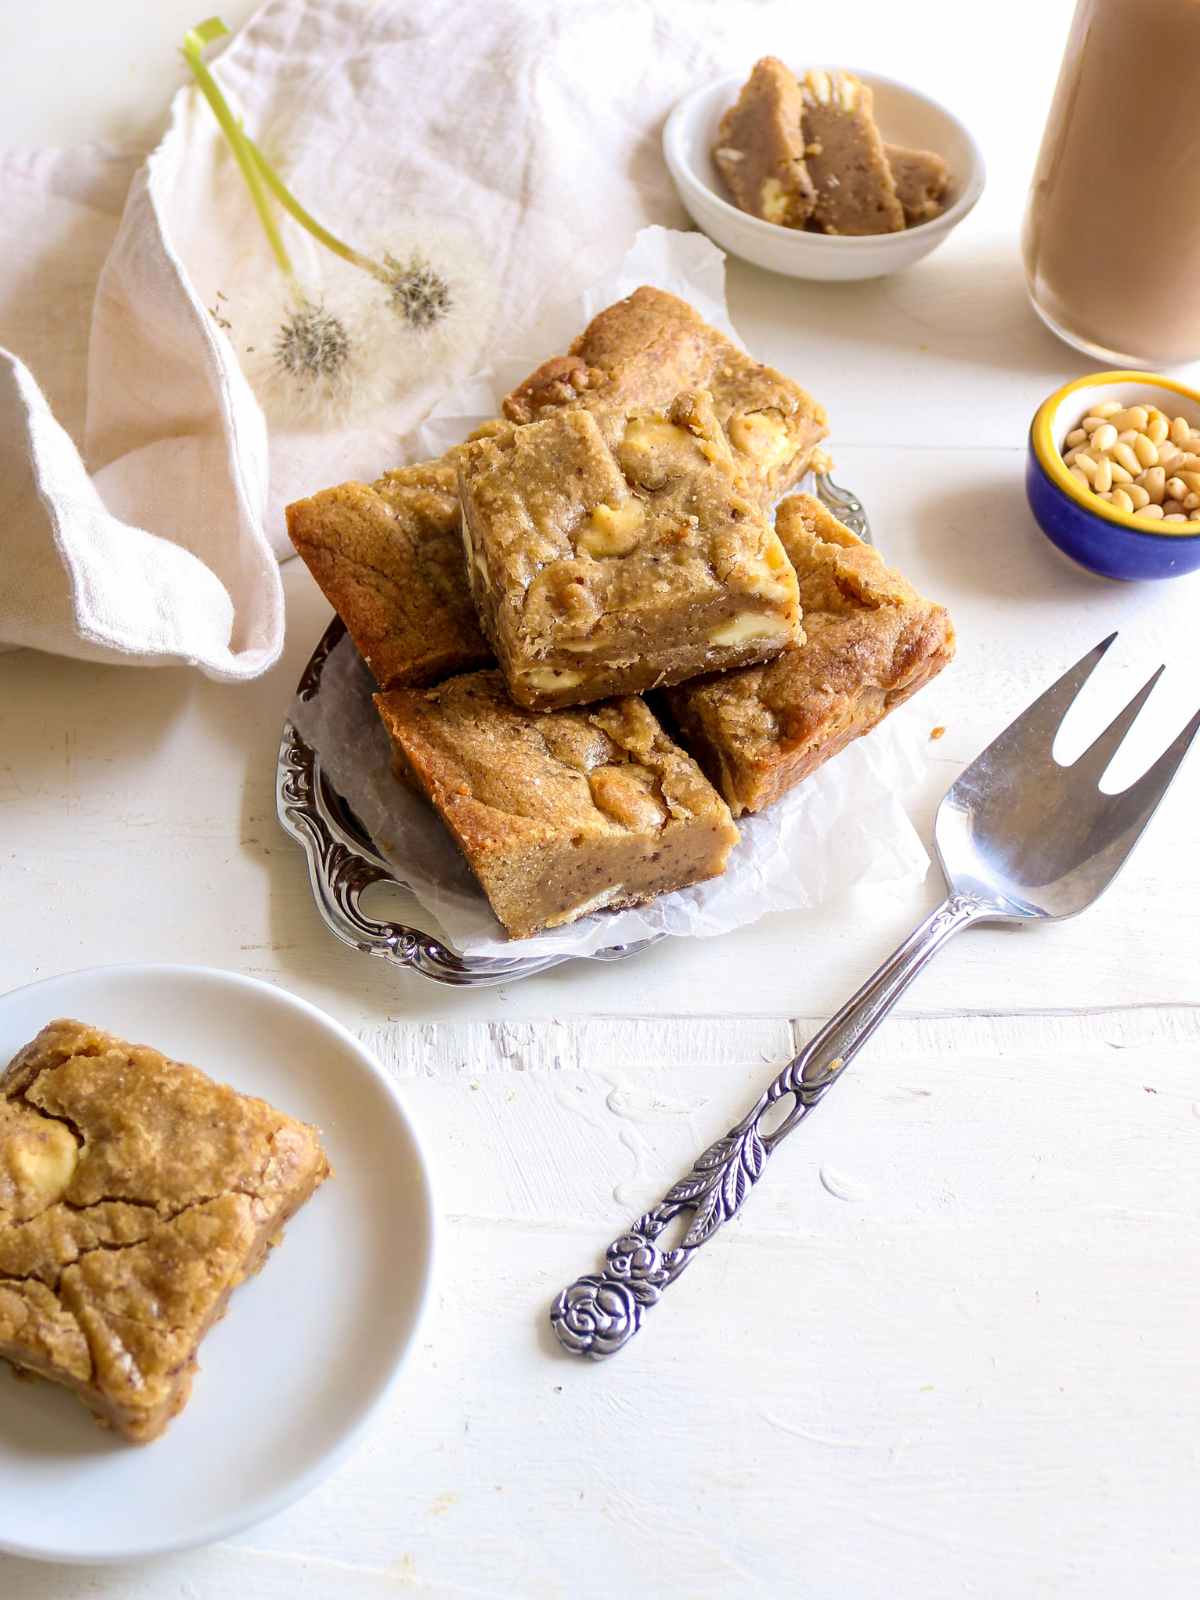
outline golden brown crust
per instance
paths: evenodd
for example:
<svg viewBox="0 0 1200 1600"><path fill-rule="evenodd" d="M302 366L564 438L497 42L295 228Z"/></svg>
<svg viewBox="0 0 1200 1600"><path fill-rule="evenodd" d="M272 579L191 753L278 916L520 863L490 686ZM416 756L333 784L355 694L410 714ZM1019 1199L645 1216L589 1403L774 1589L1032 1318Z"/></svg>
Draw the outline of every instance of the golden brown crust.
<svg viewBox="0 0 1200 1600"><path fill-rule="evenodd" d="M734 201L743 211L783 227L802 228L813 211L817 195L805 161L805 138L802 123L802 96L794 73L775 57L764 57L756 63L735 104L723 114L712 158Z"/></svg>
<svg viewBox="0 0 1200 1600"><path fill-rule="evenodd" d="M394 691L377 696L376 705L409 775L433 805L455 839L509 934L518 937L567 922L602 906L629 905L721 872L737 835L725 805L692 760L669 740L642 700L630 697L571 711L529 712L508 698L501 675L493 670L452 679L435 689Z"/></svg>
<svg viewBox="0 0 1200 1600"><path fill-rule="evenodd" d="M696 755L729 802L734 815L761 810L862 734L934 677L953 657L954 631L945 609L928 601L809 495L796 495L780 506L777 529L798 576L807 640L767 665L685 684L667 692L667 701L683 742Z"/></svg>
<svg viewBox="0 0 1200 1600"><path fill-rule="evenodd" d="M463 455L459 477L472 594L513 696L522 705L542 709L585 703L771 657L798 636L795 578L770 523L749 497L707 393L685 392L662 411L639 407L608 416L605 430L593 413L571 408L471 446Z"/></svg>
<svg viewBox="0 0 1200 1600"><path fill-rule="evenodd" d="M326 596L342 618L362 656L381 686L425 683L487 663L491 654L480 632L465 580L461 543L461 521L456 482L458 448L440 459L387 473L373 485L349 482L292 504L287 509L289 537Z"/></svg>
<svg viewBox="0 0 1200 1600"><path fill-rule="evenodd" d="M329 1174L316 1131L144 1046L134 1046L84 1024L61 1019L49 1025L16 1056L0 1080L0 1356L76 1390L98 1417L138 1443L155 1438L187 1399L198 1344L238 1282L257 1268L280 1227Z"/></svg>
<svg viewBox="0 0 1200 1600"><path fill-rule="evenodd" d="M607 416L619 416L635 408L663 409L685 389L710 392L717 417L727 433L751 494L765 507L792 486L807 469L814 448L827 432L827 414L802 388L770 367L752 360L721 332L705 323L689 304L663 291L646 285L598 314L565 354L545 362L504 399L504 416L518 424L530 423L567 406L593 411L603 430Z"/></svg>

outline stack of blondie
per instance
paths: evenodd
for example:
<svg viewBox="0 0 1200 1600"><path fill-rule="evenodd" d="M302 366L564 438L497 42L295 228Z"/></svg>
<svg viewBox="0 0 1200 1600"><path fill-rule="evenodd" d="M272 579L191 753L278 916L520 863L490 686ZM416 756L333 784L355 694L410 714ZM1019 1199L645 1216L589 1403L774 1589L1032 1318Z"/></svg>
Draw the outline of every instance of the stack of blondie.
<svg viewBox="0 0 1200 1600"><path fill-rule="evenodd" d="M808 494L783 497L807 471L826 428L825 412L795 383L749 357L680 300L646 287L599 314L565 354L547 361L504 400L503 414L439 460L390 472L373 485L346 483L288 507L289 534L380 685L376 705L394 744L396 773L424 793L456 840L507 932L520 937L606 907L628 906L722 873L738 834L732 818L769 805L935 675L954 652L948 613L924 599Z"/></svg>

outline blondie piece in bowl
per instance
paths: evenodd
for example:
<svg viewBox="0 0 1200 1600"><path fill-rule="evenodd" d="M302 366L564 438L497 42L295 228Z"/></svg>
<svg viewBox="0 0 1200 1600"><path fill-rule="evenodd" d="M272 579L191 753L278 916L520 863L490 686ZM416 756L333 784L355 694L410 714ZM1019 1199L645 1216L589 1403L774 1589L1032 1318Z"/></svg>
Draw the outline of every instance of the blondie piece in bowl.
<svg viewBox="0 0 1200 1600"><path fill-rule="evenodd" d="M53 1021L12 1060L0 1080L0 1358L73 1390L103 1423L137 1444L155 1439L188 1400L202 1338L224 1311L232 1289L260 1267L283 1225L330 1173L316 1130L158 1053L73 1020Z"/></svg>
<svg viewBox="0 0 1200 1600"><path fill-rule="evenodd" d="M426 683L489 663L492 654L481 633L465 579L457 472L458 447L441 459L389 472L371 485L350 481L287 506L290 539L342 620L380 687Z"/></svg>
<svg viewBox="0 0 1200 1600"><path fill-rule="evenodd" d="M754 361L730 339L706 323L688 303L658 289L645 285L597 315L564 355L547 360L504 399L504 417L522 425L564 408L581 408L594 413L610 443L617 438L625 415L638 408L663 410L684 390L707 390L752 498L768 508L805 474L816 446L827 433L827 413L800 386L770 367Z"/></svg>
<svg viewBox="0 0 1200 1600"><path fill-rule="evenodd" d="M801 228L811 216L816 202L816 190L805 162L805 136L802 123L803 100L795 74L775 57L764 57L756 63L736 102L722 116L712 158L740 210L782 226Z"/></svg>
<svg viewBox="0 0 1200 1600"><path fill-rule="evenodd" d="M514 701L538 709L586 703L768 658L800 637L796 582L779 540L746 490L706 392L680 394L665 412L635 407L608 438L591 412L571 409L469 446L461 459L459 478L470 581L475 602Z"/></svg>
<svg viewBox="0 0 1200 1600"><path fill-rule="evenodd" d="M461 849L503 926L514 938L564 924L603 907L630 906L721 873L738 836L727 807L692 759L669 740L642 700L630 696L574 711L530 712L513 705L498 671L456 677L431 690L396 690L376 696L376 704L395 746L397 769L429 799Z"/></svg>
<svg viewBox="0 0 1200 1600"><path fill-rule="evenodd" d="M807 639L766 665L685 684L668 691L667 704L683 743L694 753L728 801L734 816L761 810L882 719L940 672L954 654L954 631L946 609L922 598L902 576L886 567L878 552L860 541L816 499L800 493L780 505L776 527L799 580Z"/></svg>
<svg viewBox="0 0 1200 1600"><path fill-rule="evenodd" d="M830 234L857 236L902 231L906 220L874 115L872 90L852 73L811 69L801 83L805 132L808 140L808 169L817 193L812 220L817 230Z"/></svg>

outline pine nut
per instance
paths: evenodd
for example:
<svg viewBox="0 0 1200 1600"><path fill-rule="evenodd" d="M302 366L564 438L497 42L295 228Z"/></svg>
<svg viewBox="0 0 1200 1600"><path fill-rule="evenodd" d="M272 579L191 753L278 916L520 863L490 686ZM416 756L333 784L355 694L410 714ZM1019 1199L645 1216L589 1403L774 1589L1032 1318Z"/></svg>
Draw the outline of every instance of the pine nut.
<svg viewBox="0 0 1200 1600"><path fill-rule="evenodd" d="M1104 423L1092 433L1090 440L1090 448L1106 452L1111 449L1118 441L1117 430L1109 423Z"/></svg>
<svg viewBox="0 0 1200 1600"><path fill-rule="evenodd" d="M1102 457L1098 463L1092 479L1093 490L1098 493L1106 493L1112 489L1113 480L1112 475L1112 462L1106 457Z"/></svg>
<svg viewBox="0 0 1200 1600"><path fill-rule="evenodd" d="M1178 473L1177 475L1189 491L1200 492L1200 471L1186 470Z"/></svg>
<svg viewBox="0 0 1200 1600"><path fill-rule="evenodd" d="M1156 446L1160 445L1168 438L1170 425L1167 418L1160 413L1151 417L1147 423L1146 433L1149 438Z"/></svg>
<svg viewBox="0 0 1200 1600"><path fill-rule="evenodd" d="M1072 470L1079 470L1085 475L1090 485L1099 468L1098 462L1088 453L1077 450Z"/></svg>
<svg viewBox="0 0 1200 1600"><path fill-rule="evenodd" d="M1175 461L1175 468L1177 473L1184 470L1200 470L1200 454L1185 452Z"/></svg>
<svg viewBox="0 0 1200 1600"><path fill-rule="evenodd" d="M1162 519L1164 514L1160 505L1150 504L1139 510L1138 515L1147 518Z"/></svg>
<svg viewBox="0 0 1200 1600"><path fill-rule="evenodd" d="M1184 514L1181 513L1165 514L1163 520L1166 521L1182 523L1188 520Z"/></svg>
<svg viewBox="0 0 1200 1600"><path fill-rule="evenodd" d="M1190 511L1200 508L1200 493L1192 492L1185 496L1183 503L1185 510Z"/></svg>
<svg viewBox="0 0 1200 1600"><path fill-rule="evenodd" d="M1121 443L1132 444L1138 435L1138 431L1134 428L1129 428L1119 432L1118 437Z"/></svg>
<svg viewBox="0 0 1200 1600"><path fill-rule="evenodd" d="M1183 506L1179 501L1172 499L1164 500L1162 509L1165 518L1170 518L1176 516L1182 517L1183 511Z"/></svg>
<svg viewBox="0 0 1200 1600"><path fill-rule="evenodd" d="M1133 483L1133 475L1118 463L1114 461L1111 465L1112 479L1114 485L1126 486Z"/></svg>
<svg viewBox="0 0 1200 1600"><path fill-rule="evenodd" d="M1165 486L1165 492L1172 500L1183 501L1188 491L1188 487L1177 476L1166 479Z"/></svg>
<svg viewBox="0 0 1200 1600"><path fill-rule="evenodd" d="M1165 493L1165 471L1160 467L1152 467L1143 472L1137 480L1146 490L1152 503L1161 506Z"/></svg>
<svg viewBox="0 0 1200 1600"><path fill-rule="evenodd" d="M1111 458L1122 466L1136 477L1142 471L1143 467L1130 443L1126 442L1119 442L1111 450Z"/></svg>
<svg viewBox="0 0 1200 1600"><path fill-rule="evenodd" d="M1149 468L1158 465L1158 451L1156 446L1145 434L1141 434L1133 443L1132 448L1138 460L1143 467Z"/></svg>
<svg viewBox="0 0 1200 1600"><path fill-rule="evenodd" d="M1083 487L1090 490L1091 484L1089 479L1078 465L1072 465L1069 469L1072 476L1076 478Z"/></svg>
<svg viewBox="0 0 1200 1600"><path fill-rule="evenodd" d="M1105 425L1105 419L1097 415L1089 414L1080 422L1080 427L1089 435L1099 428Z"/></svg>
<svg viewBox="0 0 1200 1600"><path fill-rule="evenodd" d="M1135 405L1126 409L1123 414L1127 420L1123 426L1133 426L1140 432L1144 432L1149 420L1149 411L1145 406Z"/></svg>
<svg viewBox="0 0 1200 1600"><path fill-rule="evenodd" d="M1170 469L1174 464L1180 460L1182 453L1176 446L1168 441L1159 445L1159 464Z"/></svg>
<svg viewBox="0 0 1200 1600"><path fill-rule="evenodd" d="M1200 522L1200 508L1190 511L1188 519L1189 521Z"/></svg>
<svg viewBox="0 0 1200 1600"><path fill-rule="evenodd" d="M1131 482L1124 490L1125 494L1129 497L1135 509L1139 510L1149 503L1149 496L1146 490L1140 485ZM1200 504L1200 498L1197 503Z"/></svg>
<svg viewBox="0 0 1200 1600"><path fill-rule="evenodd" d="M1170 428L1170 437L1172 442L1179 446L1185 445L1188 441L1191 430L1190 425L1184 417L1178 416L1172 420Z"/></svg>
<svg viewBox="0 0 1200 1600"><path fill-rule="evenodd" d="M1134 503L1126 491L1119 488L1111 492L1111 502L1114 506L1127 514L1131 514L1134 510Z"/></svg>
<svg viewBox="0 0 1200 1600"><path fill-rule="evenodd" d="M1086 430L1080 427L1071 431L1066 438L1066 444L1069 446L1077 446L1086 442L1088 436Z"/></svg>
<svg viewBox="0 0 1200 1600"><path fill-rule="evenodd" d="M1092 408L1092 414L1096 415L1103 419L1109 418L1122 410L1120 402L1109 401Z"/></svg>

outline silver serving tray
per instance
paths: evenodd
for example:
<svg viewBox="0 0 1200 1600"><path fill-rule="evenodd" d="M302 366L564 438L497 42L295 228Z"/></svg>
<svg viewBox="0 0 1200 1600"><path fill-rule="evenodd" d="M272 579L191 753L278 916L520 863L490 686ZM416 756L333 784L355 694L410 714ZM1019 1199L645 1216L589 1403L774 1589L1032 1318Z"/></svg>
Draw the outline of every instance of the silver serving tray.
<svg viewBox="0 0 1200 1600"><path fill-rule="evenodd" d="M322 772L320 757L288 719L284 723L278 757L276 787L277 813L284 830L304 849L314 899L323 921L336 938L355 949L448 986L487 986L521 979L575 958L564 954L502 958L462 956L429 933L403 923L379 921L365 913L362 904L363 893L379 882L409 889L384 860L355 814ZM870 541L867 516L857 497L834 484L825 474L816 478L816 495L854 532ZM297 698L307 701L316 695L326 661L347 630L336 616L318 642L297 686ZM594 952L585 959L613 961L635 954L667 935L660 935Z"/></svg>

